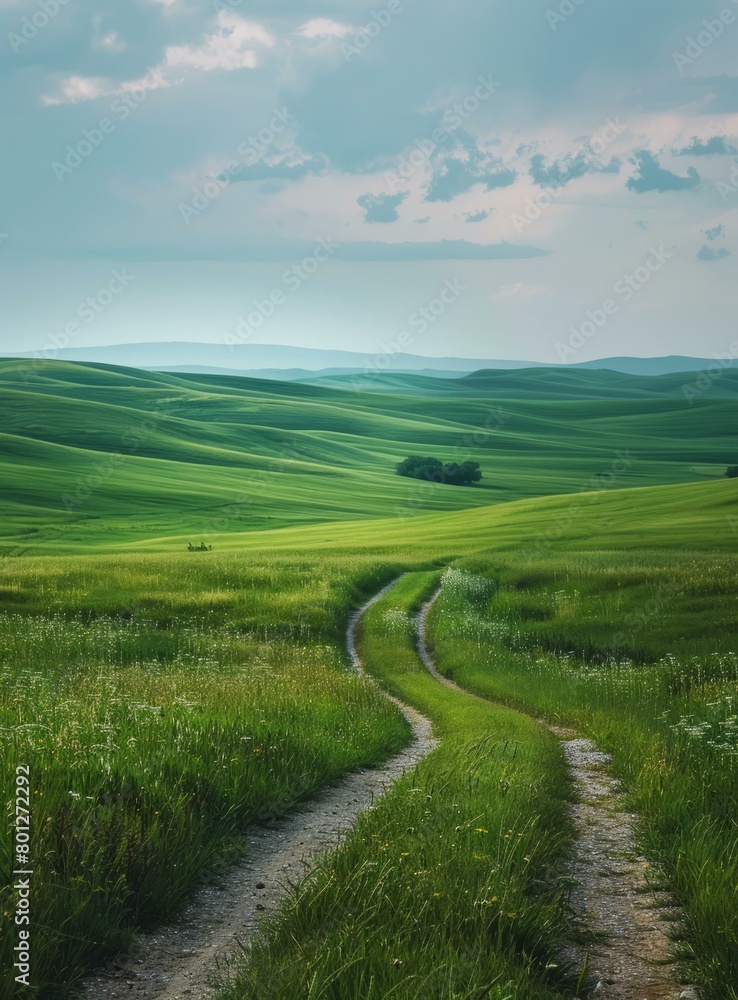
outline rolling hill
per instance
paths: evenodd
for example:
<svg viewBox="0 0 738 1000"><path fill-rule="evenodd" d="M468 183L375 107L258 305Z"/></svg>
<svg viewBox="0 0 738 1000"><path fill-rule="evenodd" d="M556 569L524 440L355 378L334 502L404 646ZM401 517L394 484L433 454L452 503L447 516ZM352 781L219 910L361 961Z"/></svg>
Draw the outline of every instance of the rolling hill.
<svg viewBox="0 0 738 1000"><path fill-rule="evenodd" d="M352 392L330 387L211 375L158 373L103 365L11 360L0 363L0 385L2 494L6 512L2 551L73 551L81 546L103 547L169 536L202 537L315 523L439 513L558 493L717 479L736 461L734 430L734 373L726 373L718 389L688 403L680 389L684 375L642 380L605 371L568 373L547 369L507 373L480 373L450 383L415 375L414 394ZM485 476L479 487L463 488L406 480L394 475L394 465L408 453L480 462Z"/></svg>
<svg viewBox="0 0 738 1000"><path fill-rule="evenodd" d="M351 522L215 537L216 545L250 552L316 555L347 553L406 556L409 561L422 559L443 564L461 555L514 557L521 573L531 572L531 565L546 558L587 556L598 553L628 555L635 564L648 553L683 565L692 553L721 555L738 554L738 480L719 481L541 497L469 510L417 517L411 524L396 518L370 522ZM155 547L161 551L181 551L182 538L159 539ZM137 551L149 547L147 543L134 543L130 549Z"/></svg>

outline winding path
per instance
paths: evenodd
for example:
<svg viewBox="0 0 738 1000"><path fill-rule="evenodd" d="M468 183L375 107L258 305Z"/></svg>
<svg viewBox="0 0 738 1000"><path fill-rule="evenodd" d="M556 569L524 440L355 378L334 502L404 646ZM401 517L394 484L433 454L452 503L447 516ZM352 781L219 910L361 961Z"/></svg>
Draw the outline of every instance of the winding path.
<svg viewBox="0 0 738 1000"><path fill-rule="evenodd" d="M392 698L409 720L415 738L410 746L379 769L359 771L324 791L288 816L250 830L246 838L247 857L217 882L201 889L176 923L149 934L139 935L130 953L118 963L111 963L84 984L82 995L87 1000L150 1000L199 1000L215 994L210 982L218 964L250 942L264 916L275 909L288 891L290 882L295 882L308 871L319 854L337 846L352 827L360 813L374 804L402 774L415 766L437 746L429 719ZM398 581L393 581L350 617L346 641L353 668L364 675L363 665L357 649L357 631L362 615Z"/></svg>
<svg viewBox="0 0 738 1000"><path fill-rule="evenodd" d="M277 906L293 883L307 871L320 853L338 845L364 809L368 808L405 772L416 765L437 745L429 720L392 697L408 719L415 733L412 745L380 769L360 771L323 792L300 809L283 818L251 830L247 838L248 856L216 884L203 887L177 923L138 938L131 952L120 965L112 964L87 981L82 995L90 1000L128 998L178 1000L206 998L214 993L210 981L218 963L252 940L262 918ZM609 1000L698 1000L694 990L675 985L664 916L669 900L648 888L646 863L636 850L636 817L625 810L621 788L611 772L611 760L590 741L566 730L549 727L559 737L579 800L571 807L578 848L567 873L572 883L571 903L576 922L594 943L571 948L561 959L581 967L586 958L594 995ZM427 618L440 590L421 609L416 621L418 656L439 683L468 695L461 687L439 673L427 647ZM357 630L363 614L395 585L395 579L350 617L345 643L355 671L365 674L357 645Z"/></svg>
<svg viewBox="0 0 738 1000"><path fill-rule="evenodd" d="M570 902L576 927L594 942L588 946L571 947L561 958L580 968L586 960L593 996L607 1000L698 1000L693 988L676 985L673 976L674 966L664 916L675 914L665 893L652 890L647 881L648 864L636 849L637 817L626 810L621 787L611 771L611 757L599 750L591 740L580 738L573 732L543 723L560 739L578 798L570 810L577 835L576 852L566 872L572 883ZM418 656L437 681L460 692L465 690L439 673L427 646L427 619L441 592L440 588L424 606L416 619Z"/></svg>

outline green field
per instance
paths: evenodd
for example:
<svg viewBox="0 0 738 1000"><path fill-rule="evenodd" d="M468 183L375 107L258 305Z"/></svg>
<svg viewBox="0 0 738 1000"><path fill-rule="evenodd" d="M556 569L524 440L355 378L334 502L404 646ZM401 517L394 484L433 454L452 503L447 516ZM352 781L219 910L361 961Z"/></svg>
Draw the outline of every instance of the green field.
<svg viewBox="0 0 738 1000"><path fill-rule="evenodd" d="M692 374L639 380L612 372L577 372L566 378L550 369L485 374L453 381L425 379L427 396L399 394L404 377L397 375L392 394L203 375L168 375L89 364L0 361L2 493L5 517L0 554L76 552L83 548L117 551L129 543L177 535L209 540L219 534L366 518L402 518L592 489L713 481L736 459L732 424L737 373L727 372L696 399L686 400L682 389L695 383ZM480 462L484 476L479 486L468 488L405 480L394 475L395 464L411 453Z"/></svg>
<svg viewBox="0 0 738 1000"><path fill-rule="evenodd" d="M736 687L738 544L738 480L724 479L725 466L736 464L732 385L728 375L690 406L681 389L697 376L639 379L595 371L558 383L550 371L484 374L461 380L395 382L382 392L204 376L173 376L93 365L1 363L4 522L0 566L0 728L0 779L9 790L18 763L30 765L34 798L36 997L60 997L88 969L181 905L207 870L237 856L248 824L283 811L344 773L383 761L410 739L407 724L376 688L346 671L345 630L350 612L400 574L409 573L366 617L361 637L362 656L381 684L431 717L443 742L293 894L223 995L245 997L545 998L575 995L577 970L554 969L557 949L572 931L556 885L561 860L572 845L563 809L569 790L554 738L530 717L563 718L607 748L642 820L642 847L686 913L679 950L706 1000L736 998L738 904ZM477 488L425 484L392 475L395 462L415 452L480 461L485 477ZM445 592L430 621L437 660L471 695L442 690L416 659L410 616L443 573ZM3 839L0 876L5 912L12 910L9 841ZM0 935L3 974L15 939L5 922ZM265 992L265 969L277 975L281 993ZM502 748L512 739L521 748L511 760ZM187 552L203 538L213 551Z"/></svg>

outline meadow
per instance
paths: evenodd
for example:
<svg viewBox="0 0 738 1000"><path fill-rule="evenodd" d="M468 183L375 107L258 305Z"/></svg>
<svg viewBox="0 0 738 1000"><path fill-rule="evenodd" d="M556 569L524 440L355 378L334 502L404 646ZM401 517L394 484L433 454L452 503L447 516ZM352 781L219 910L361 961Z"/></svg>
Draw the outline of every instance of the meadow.
<svg viewBox="0 0 738 1000"><path fill-rule="evenodd" d="M571 843L565 809L569 788L556 741L530 715L568 721L608 749L642 819L643 848L686 914L680 945L708 1000L736 996L736 755L738 481L722 478L733 454L731 378L689 407L682 394L685 376L645 381L595 372L557 387L546 372L453 380L429 402L426 386L381 382L374 391L205 376L176 376L91 365L3 362L3 488L9 511L0 548L0 777L8 798L19 762L31 766L37 997L65 997L84 971L127 945L134 931L172 917L200 883L240 854L248 826L285 811L343 774L384 761L410 739L408 724L375 685L346 671L345 630L350 613L402 572L409 575L366 615L361 653L378 682L431 718L443 742L414 775L404 778L294 893L224 992L224 997L508 997L535 1000L577 992L576 971L559 968L556 951L571 932L557 873ZM453 456L455 447L483 466L485 480L474 488L415 483L393 475L394 463L414 452ZM472 694L450 693L426 673L415 653L410 618L444 572L446 588L430 620L439 666ZM0 859L2 913L12 910L9 841L4 839ZM1 924L3 975L14 941L13 926ZM187 552L204 539L213 551Z"/></svg>
<svg viewBox="0 0 738 1000"><path fill-rule="evenodd" d="M59 998L94 963L127 947L134 929L169 920L212 868L238 856L247 825L284 813L324 785L359 767L376 765L409 741L406 720L373 686L347 672L334 616L346 615L354 597L382 580L382 571L348 562L327 564L320 576L298 565L250 567L229 560L211 567L211 587L180 557L168 573L161 564L83 567L70 558L62 568L51 560L35 560L19 575L35 604L6 600L0 623L0 731L0 779L9 796L18 764L30 767L32 803L34 995ZM4 920L0 932L0 993L12 997L14 926ZM13 910L11 837L2 841L0 895L5 916Z"/></svg>
<svg viewBox="0 0 738 1000"><path fill-rule="evenodd" d="M738 844L734 819L738 805L738 633L735 613L736 555L687 553L681 560L652 553L631 555L595 554L551 558L529 572L501 557L476 558L446 572L443 592L430 617L435 659L442 671L470 691L575 727L612 754L615 767L641 820L642 847L653 864L651 880L667 887L683 909L684 921L678 929L678 952L685 961L688 978L699 985L706 1000L738 997Z"/></svg>

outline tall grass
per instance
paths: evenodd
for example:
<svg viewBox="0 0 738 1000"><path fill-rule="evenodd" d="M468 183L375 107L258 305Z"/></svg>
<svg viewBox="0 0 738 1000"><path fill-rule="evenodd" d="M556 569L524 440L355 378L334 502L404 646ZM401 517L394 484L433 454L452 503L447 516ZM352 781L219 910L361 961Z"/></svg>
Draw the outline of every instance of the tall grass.
<svg viewBox="0 0 738 1000"><path fill-rule="evenodd" d="M736 713L738 664L735 624L727 621L726 608L734 605L735 560L707 557L680 565L674 560L555 559L526 572L504 561L487 562L485 578L457 569L447 571L443 595L434 609L431 622L436 658L442 671L470 690L574 724L611 753L642 820L643 845L684 908L685 920L678 951L688 961L688 974L702 987L707 1000L738 997L738 717ZM655 579L669 597L667 604L655 598ZM643 594L651 594L649 606L642 603Z"/></svg>
<svg viewBox="0 0 738 1000"><path fill-rule="evenodd" d="M569 789L557 742L547 731L522 714L443 687L430 677L415 653L412 617L436 576L429 574L409 574L365 615L360 647L366 666L394 692L430 716L442 743L415 771L400 781L357 825L344 845L296 887L277 916L237 967L232 980L221 992L222 1000L310 1000L466 998L553 1000L556 985L564 978L555 958L567 929L561 894L556 887L557 866L569 834L563 804Z"/></svg>
<svg viewBox="0 0 738 1000"><path fill-rule="evenodd" d="M281 574L282 591L274 590L275 603L296 608L295 617L270 626L262 593L251 601L228 592L221 601L204 589L200 604L182 587L178 618L176 583L162 574L154 589L128 569L127 584L137 596L133 607L122 590L110 589L103 611L97 610L95 589L104 581L88 571L86 590L53 586L54 568L48 567L44 588L34 599L46 600L53 611L8 612L0 620L0 781L9 805L18 764L30 766L33 809L31 842L33 983L29 996L60 998L89 966L126 946L135 927L150 927L173 916L209 866L235 854L246 826L285 811L327 783L358 767L376 765L408 741L406 720L368 682L344 671L344 651L331 639L336 623L323 630L326 613L296 572ZM0 993L12 995L15 944L12 839L4 835L0 849ZM352 597L345 577L332 578L336 621Z"/></svg>

